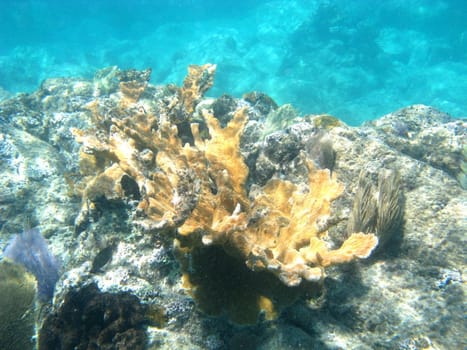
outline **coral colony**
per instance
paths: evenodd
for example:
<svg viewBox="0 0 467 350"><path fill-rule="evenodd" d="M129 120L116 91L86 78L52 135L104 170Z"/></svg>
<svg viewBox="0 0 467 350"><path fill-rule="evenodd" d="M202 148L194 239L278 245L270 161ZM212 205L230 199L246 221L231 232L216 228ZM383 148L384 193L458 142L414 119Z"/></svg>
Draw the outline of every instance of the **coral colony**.
<svg viewBox="0 0 467 350"><path fill-rule="evenodd" d="M12 261L25 267L27 271L34 275L37 281L38 297L40 301L45 302L49 300L53 297L55 285L59 277L59 265L55 258L48 249L46 241L37 227L31 229L27 229L20 234L16 235L5 249L4 253L4 257L11 259Z"/></svg>
<svg viewBox="0 0 467 350"><path fill-rule="evenodd" d="M240 152L240 139L248 118L249 109L240 106L224 128L211 113L197 105L204 92L212 86L216 65L207 64L202 66L190 66L188 75L181 88L173 87L173 93L154 115L141 102L137 103L147 84L147 74L130 76L120 83L120 101L111 116L100 115L98 103L88 105L96 122L95 129L88 131L74 129L73 133L82 146L80 156L82 173L89 176L83 195L83 205L76 227L85 227L88 219L104 198L108 200L136 198L140 222L148 228L176 232L179 239L192 237L188 252L200 246L220 246L228 255L236 257L252 271L269 271L288 287L298 286L303 281L320 281L325 277L324 270L328 266L368 257L379 242L373 233L352 232L339 248L331 250L323 239L330 225L326 219L331 215L331 204L343 191L343 187L327 169L318 169L304 154L302 160L308 171L308 189L304 190L292 182L272 178L262 187L257 189L254 198L248 195L246 185L249 169Z"/></svg>

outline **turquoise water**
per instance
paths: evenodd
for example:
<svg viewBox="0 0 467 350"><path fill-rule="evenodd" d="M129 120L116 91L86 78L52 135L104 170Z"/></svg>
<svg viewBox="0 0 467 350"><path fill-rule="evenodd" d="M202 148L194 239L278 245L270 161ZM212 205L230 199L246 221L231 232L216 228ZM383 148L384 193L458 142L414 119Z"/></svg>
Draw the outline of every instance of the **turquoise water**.
<svg viewBox="0 0 467 350"><path fill-rule="evenodd" d="M427 0L359 1L281 0L273 1L157 0L78 1L2 0L0 14L0 88L12 93L34 91L46 77L79 76L91 78L96 70L113 64L123 68L153 68L152 83L182 82L188 64L217 63L218 67L215 85L209 94L214 97L226 93L236 96L255 89L265 92L281 104L290 102L303 113L330 113L354 125L414 103L428 104L458 117L464 117L467 111L467 0Z"/></svg>

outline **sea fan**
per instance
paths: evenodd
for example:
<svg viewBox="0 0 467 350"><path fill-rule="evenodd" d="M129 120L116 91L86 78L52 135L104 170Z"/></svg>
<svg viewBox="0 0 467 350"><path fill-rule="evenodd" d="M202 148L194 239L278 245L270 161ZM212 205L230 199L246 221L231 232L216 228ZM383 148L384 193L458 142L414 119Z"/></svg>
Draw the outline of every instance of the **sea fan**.
<svg viewBox="0 0 467 350"><path fill-rule="evenodd" d="M28 271L34 275L37 281L39 301L49 301L53 296L55 285L59 277L59 265L55 257L49 252L46 241L40 232L38 228L32 228L24 231L13 238L4 251L4 256L25 267Z"/></svg>

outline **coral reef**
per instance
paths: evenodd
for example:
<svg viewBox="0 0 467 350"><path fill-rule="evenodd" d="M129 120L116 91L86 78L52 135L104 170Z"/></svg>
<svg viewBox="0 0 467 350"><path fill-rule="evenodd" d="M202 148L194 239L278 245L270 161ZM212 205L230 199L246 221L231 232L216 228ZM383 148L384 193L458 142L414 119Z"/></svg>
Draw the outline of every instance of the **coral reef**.
<svg viewBox="0 0 467 350"><path fill-rule="evenodd" d="M32 349L34 344L33 339L35 331L34 327L35 321L35 306L36 284L34 277L21 266L5 260L0 262L0 342L2 349L17 350Z"/></svg>
<svg viewBox="0 0 467 350"><path fill-rule="evenodd" d="M324 268L331 265L367 257L378 243L376 237L371 234L352 233L339 249L330 250L324 240L328 224L325 219L331 215L331 202L342 193L344 187L331 177L328 170L315 169L310 161L304 160L308 171L308 188L302 188L290 182L277 179L270 180L255 195L253 199L248 198L245 185L249 170L240 153L240 137L247 121L248 109L242 108L236 111L233 117L223 129L210 111L202 110L198 118L202 118L209 132L209 138L203 138L199 130L199 124L191 123L192 144L183 145L178 134L179 130L170 120L140 112L118 119L111 119L105 138L78 130L74 131L78 141L83 144L82 157L87 163L105 165L96 168L97 175L90 180L85 189L84 200L86 208L94 206L100 195L108 200L129 197L128 184L137 184L132 192L138 194L132 199L139 200L138 207L155 228L178 228L178 233L183 236L201 232L203 245L221 245L229 255L241 257L252 270L267 270L279 277L282 282L289 286L297 286L303 278L308 281L320 281L324 276ZM183 109L188 113L193 112L195 102L211 83L214 66L207 65L199 67L191 66L180 93ZM88 172L89 164L84 166Z"/></svg>
<svg viewBox="0 0 467 350"><path fill-rule="evenodd" d="M64 273L57 283L52 304L41 308L41 317L54 327L39 327L38 339L60 339L60 334L73 336L90 334L76 322L70 322L72 299L84 314L95 309L100 320L87 316L88 324L108 335L101 316L106 314L100 301L111 300L124 310L131 309L135 297L141 307L134 308L148 319L121 336L121 345L147 343L148 349L281 349L296 348L403 349L410 348L457 349L466 348L465 335L465 232L466 192L458 184L465 123L427 106L412 106L359 127L351 127L328 115L308 115L297 119L290 108L275 107L269 98L258 93L244 99L228 96L196 99L192 113L187 113L181 99L183 86L155 86L147 82L145 71L124 72L113 66L97 73L93 79L47 79L35 93L18 95L0 102L0 161L3 171L0 180L0 250L4 250L14 232L20 232L28 216L47 238L50 251L62 261ZM327 277L315 282L306 281L301 274L281 276L274 266L286 268L308 251L310 239L303 245L294 241L283 256L274 257L285 245L268 240L277 233L299 241L299 224L308 225L316 213L318 218L309 232L315 234L313 242L322 241L328 251L314 255L317 262L305 266L311 269L320 268ZM346 251L348 237L357 232L373 232L379 239L376 254L364 262L323 266L328 253ZM125 79L145 88L134 103L123 94L119 84ZM208 154L221 137L232 143L233 154ZM222 170L227 158L240 160L248 168ZM134 324L135 316L132 312L123 312L114 325ZM325 200L318 194L321 183L335 195ZM283 130L277 122L282 113L290 116ZM303 279L297 287L288 286L280 279L293 280ZM82 292L90 285L98 286L97 294ZM204 217L202 210L206 211L205 221L189 220L193 214ZM264 246L254 240L256 234L263 234ZM81 307L91 294L97 295L92 303ZM320 196L307 207L299 203ZM120 305L112 296L126 295ZM330 208L313 211L319 203Z"/></svg>
<svg viewBox="0 0 467 350"><path fill-rule="evenodd" d="M139 71L132 69L133 70L120 71L118 75L119 83L119 88L122 94L122 103L124 106L129 105L139 100L140 96L145 90L148 84L150 77L151 73L151 69L147 69L144 71Z"/></svg>
<svg viewBox="0 0 467 350"><path fill-rule="evenodd" d="M0 179L0 231L6 235L24 230L24 222L29 221L32 226L40 225L44 236L49 237L59 233L67 235L67 226L76 216L75 212L80 204L79 198L70 196L67 183L63 175L65 173L77 173L78 158L70 154L78 149L69 132L70 125L83 127L87 124L80 106L86 98L88 91L85 87L92 85L88 82L71 84L71 80L58 79L42 83L42 89L31 95L21 94L0 103L0 165L3 173Z"/></svg>
<svg viewBox="0 0 467 350"><path fill-rule="evenodd" d="M343 192L343 185L337 182L327 169L317 169L303 152L300 157L308 173L307 182L302 185L279 179L271 179L263 186L253 186L249 195L246 186L249 170L240 152L241 135L248 120L248 107L237 108L224 128L207 108L197 112L196 118L199 123L190 123L192 143L182 144L181 130L170 116L162 114L157 116L143 110L125 112L104 121L105 117L97 114L93 117L101 128L98 133L74 130L74 135L83 146L81 152L81 165L84 173L95 174L87 182L83 195L83 208L77 223L79 228L102 198L108 201L128 199L137 202L137 212L142 214L140 221L146 228L178 232L181 237L192 236L191 248L213 245L221 246L226 253L245 263L253 271L267 271L278 277L288 287L298 286L302 281L316 282L325 278L324 269L328 266L368 257L379 241L374 234L351 233L337 250L325 241L327 229L333 224L328 219L331 215L331 203ZM206 65L198 67L191 66L183 87L176 90L177 101L169 110L182 110L190 116L185 121L192 120L195 102L211 83L214 66ZM277 161L282 161L292 153L286 147L280 160L276 159L278 145L271 147L270 157ZM207 128L208 137L200 132L200 124ZM99 107L95 104L91 106L93 113L99 112ZM298 149L292 158L298 157ZM276 144L285 143L279 139Z"/></svg>

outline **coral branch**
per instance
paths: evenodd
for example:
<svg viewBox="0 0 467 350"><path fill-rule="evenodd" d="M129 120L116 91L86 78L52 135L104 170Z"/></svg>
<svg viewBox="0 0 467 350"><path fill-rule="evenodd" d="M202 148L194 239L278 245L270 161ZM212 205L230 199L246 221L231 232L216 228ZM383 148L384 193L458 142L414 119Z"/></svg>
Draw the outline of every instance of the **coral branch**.
<svg viewBox="0 0 467 350"><path fill-rule="evenodd" d="M343 191L343 185L336 181L328 169L317 169L302 153L301 157L308 170L308 186L301 186L285 180L271 179L259 190L255 198L249 198L245 186L249 170L240 153L240 138L248 119L248 109L239 108L225 127L208 111L200 109L196 119L206 127L209 134L199 132L201 124L190 122L191 142L183 145L178 122L174 119L150 114L143 110L132 111L131 106L119 116L111 118L109 130L102 130L100 137L74 130L77 140L83 144L82 156L88 170L95 163L96 175L88 182L84 194L87 209L89 201L95 203L100 196L110 200L132 197L138 201L138 208L150 226L175 230L183 237L202 237L195 245L220 245L228 255L244 260L252 271L266 270L275 275L287 286L296 286L304 279L310 281L321 280L324 276L324 268L330 265L367 257L379 241L373 234L354 233L337 249L331 250L325 240L327 220L331 215L331 204ZM192 121L195 107L202 95L212 84L215 65L191 66L183 87L176 90L177 100L171 107L189 113L185 121ZM103 120L103 116L95 116L95 121ZM109 125L101 122L97 126Z"/></svg>

